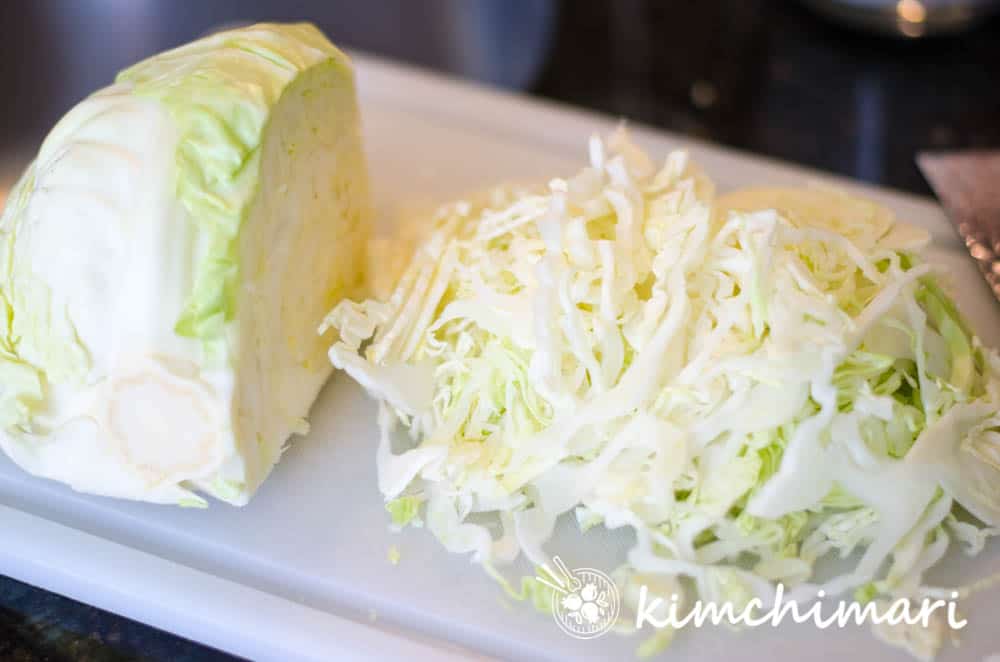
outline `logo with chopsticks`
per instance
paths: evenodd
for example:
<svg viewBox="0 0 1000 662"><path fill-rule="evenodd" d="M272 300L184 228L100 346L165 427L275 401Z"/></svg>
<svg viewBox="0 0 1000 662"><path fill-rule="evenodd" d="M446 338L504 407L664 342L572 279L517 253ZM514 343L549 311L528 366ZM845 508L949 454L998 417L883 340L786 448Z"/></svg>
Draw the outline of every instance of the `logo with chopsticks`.
<svg viewBox="0 0 1000 662"><path fill-rule="evenodd" d="M616 586L609 576L599 570L588 568L569 570L559 557L555 556L552 561L558 572L553 572L548 566L543 564L537 580L552 590L551 608L555 621L563 631L574 638L583 639L597 638L610 630L617 620L620 612L620 596Z"/></svg>

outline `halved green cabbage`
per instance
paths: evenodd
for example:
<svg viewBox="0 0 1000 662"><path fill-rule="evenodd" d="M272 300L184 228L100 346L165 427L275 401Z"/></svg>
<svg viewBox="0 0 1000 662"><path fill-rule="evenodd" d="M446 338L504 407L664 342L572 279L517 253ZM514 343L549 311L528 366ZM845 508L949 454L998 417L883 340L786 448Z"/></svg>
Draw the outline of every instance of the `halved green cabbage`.
<svg viewBox="0 0 1000 662"><path fill-rule="evenodd" d="M310 25L261 25L216 34L149 59L119 74L116 83L84 100L61 120L44 141L37 158L9 197L0 225L0 446L28 472L66 482L80 491L166 503L203 504L192 490L201 490L235 504L244 504L273 466L290 434L306 430L305 415L330 370L314 332L315 321L341 297L359 291L370 204L350 60Z"/></svg>

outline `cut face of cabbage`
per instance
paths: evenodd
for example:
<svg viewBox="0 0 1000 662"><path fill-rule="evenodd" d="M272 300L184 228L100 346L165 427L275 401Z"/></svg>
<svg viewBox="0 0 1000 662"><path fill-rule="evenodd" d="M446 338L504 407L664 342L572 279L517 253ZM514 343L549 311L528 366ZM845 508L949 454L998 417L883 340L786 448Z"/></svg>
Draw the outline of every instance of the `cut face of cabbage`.
<svg viewBox="0 0 1000 662"><path fill-rule="evenodd" d="M37 157L8 198L0 228L0 445L13 460L31 473L66 482L80 491L164 503L201 505L200 490L237 505L244 504L275 465L290 434L305 432L307 412L330 370L314 324L339 298L359 291L370 203L350 61L310 25L260 25L215 35L149 59L120 74L116 83L81 102L50 132Z"/></svg>
<svg viewBox="0 0 1000 662"><path fill-rule="evenodd" d="M683 587L710 602L736 601L736 614L752 596L768 605L779 581L802 603L856 587L866 595L919 596L925 571L939 560L953 537L978 550L1000 520L1000 358L980 345L921 258L928 234L897 222L890 210L836 190L748 189L716 198L711 184L682 151L656 165L620 131L606 141L592 139L588 167L537 192L508 191L445 206L427 223L427 234L392 293L378 300L339 303L325 322L340 332L329 357L380 400L379 484L395 523L421 521L452 552L470 553L497 577L494 565L524 555L537 567L550 562L545 548L559 516L575 516L583 535L594 526L631 528L637 541L618 571L625 597L637 583ZM820 559L864 550L856 566L818 585L813 577Z"/></svg>

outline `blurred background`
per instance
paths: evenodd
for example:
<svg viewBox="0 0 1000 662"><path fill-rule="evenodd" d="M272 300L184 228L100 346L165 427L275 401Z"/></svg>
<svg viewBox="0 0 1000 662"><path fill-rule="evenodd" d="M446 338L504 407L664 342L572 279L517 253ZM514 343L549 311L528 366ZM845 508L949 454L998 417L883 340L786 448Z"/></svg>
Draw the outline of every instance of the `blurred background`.
<svg viewBox="0 0 1000 662"><path fill-rule="evenodd" d="M222 25L260 20L311 20L342 46L378 54L442 72L582 106L713 141L916 192L929 192L912 161L918 148L1000 147L1000 25L994 0L502 0L6 0L0 4L0 83L6 102L0 105L0 156L30 152L53 123L80 98L110 81L118 70L147 55L185 42Z"/></svg>
<svg viewBox="0 0 1000 662"><path fill-rule="evenodd" d="M118 70L152 53L183 43L222 26L262 20L310 20L340 45L488 84L616 115L691 136L918 193L930 193L912 161L918 149L1000 148L1000 21L995 0L493 0L3 0L0 9L0 187L18 172L53 123L79 99L111 81ZM226 656L0 576L0 660L218 660Z"/></svg>

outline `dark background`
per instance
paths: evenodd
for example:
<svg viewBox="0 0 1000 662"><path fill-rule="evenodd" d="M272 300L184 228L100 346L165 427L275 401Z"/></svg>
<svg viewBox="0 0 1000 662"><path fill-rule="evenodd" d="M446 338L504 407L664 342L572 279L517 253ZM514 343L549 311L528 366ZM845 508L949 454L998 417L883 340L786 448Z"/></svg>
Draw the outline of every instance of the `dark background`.
<svg viewBox="0 0 1000 662"><path fill-rule="evenodd" d="M291 0L6 0L0 4L0 84L6 99L0 106L0 151L28 152L66 110L89 92L110 82L116 71L142 57L196 37L225 23L258 20L312 20L340 45L370 51L431 68L588 107L745 149L912 191L929 193L912 160L917 149L1000 146L1000 20L994 18L957 37L912 40L874 36L837 25L787 0Z"/></svg>
<svg viewBox="0 0 1000 662"><path fill-rule="evenodd" d="M834 23L789 0L21 0L0 1L0 173L10 161L27 159L46 131L75 101L111 81L116 71L142 57L189 40L224 24L257 20L311 20L341 46L373 52L456 75L598 110L685 134L918 193L930 193L912 161L916 150L1000 147L1000 19L993 18L960 35L928 39L902 39L863 33ZM0 576L0 660L216 660L227 656Z"/></svg>

